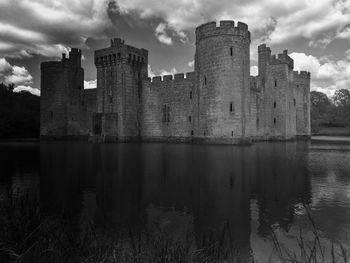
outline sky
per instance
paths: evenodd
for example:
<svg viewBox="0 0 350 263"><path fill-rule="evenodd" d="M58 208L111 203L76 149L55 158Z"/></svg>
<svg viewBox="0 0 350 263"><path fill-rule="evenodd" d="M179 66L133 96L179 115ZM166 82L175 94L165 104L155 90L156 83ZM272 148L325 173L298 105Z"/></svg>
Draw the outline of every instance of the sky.
<svg viewBox="0 0 350 263"><path fill-rule="evenodd" d="M257 46L264 43L270 46L274 55L286 49L294 60L295 70L306 70L311 72L311 88L331 96L336 89L350 89L350 0L222 0L218 1L206 0L37 0L0 0L0 82L16 84L16 91L27 90L35 94L40 94L40 63L44 61L57 60L72 47L82 48L83 57L82 65L85 71L85 88L94 88L96 84L96 70L93 62L94 50L109 46L109 39L116 37L123 38L127 44L149 50L149 75L172 74L193 71L193 60L195 48L195 28L201 24L212 21L228 20L241 21L247 24L252 35L251 50L251 75L257 75Z"/></svg>

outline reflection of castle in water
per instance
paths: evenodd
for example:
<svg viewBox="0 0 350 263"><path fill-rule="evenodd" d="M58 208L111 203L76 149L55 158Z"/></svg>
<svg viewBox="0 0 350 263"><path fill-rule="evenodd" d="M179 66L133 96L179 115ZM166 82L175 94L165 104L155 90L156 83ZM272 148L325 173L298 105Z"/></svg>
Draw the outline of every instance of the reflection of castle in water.
<svg viewBox="0 0 350 263"><path fill-rule="evenodd" d="M118 144L96 145L80 143L68 144L58 149L50 144L43 144L41 157L42 173L51 177L42 181L43 189L42 195L46 208L58 207L72 213L72 218L78 223L78 218L73 215L88 214L81 211L82 193L83 188L96 188L95 223L107 226L116 226L148 227L158 220L160 224L167 224L176 234L184 233L186 229L195 232L197 246L202 244L203 238L209 235L220 238L223 228L229 229L228 238L232 238L234 245L247 260L250 256L251 213L250 208L251 200L256 198L259 210L259 234L264 236L269 234L270 226L276 223L286 230L293 221L294 206L299 203L310 203L310 179L305 166L307 159L306 151L307 143L291 143L257 144L251 147L202 146L151 144ZM51 205L60 199L61 206Z"/></svg>

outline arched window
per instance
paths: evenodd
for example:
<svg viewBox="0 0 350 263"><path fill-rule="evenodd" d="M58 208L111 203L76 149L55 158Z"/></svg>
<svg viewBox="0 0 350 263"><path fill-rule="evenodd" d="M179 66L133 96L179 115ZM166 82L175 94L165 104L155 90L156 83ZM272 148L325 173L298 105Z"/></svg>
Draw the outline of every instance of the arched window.
<svg viewBox="0 0 350 263"><path fill-rule="evenodd" d="M273 106L274 104L274 108L276 108L276 102L274 102Z"/></svg>
<svg viewBox="0 0 350 263"><path fill-rule="evenodd" d="M233 48L231 46L230 51L230 56L233 56Z"/></svg>

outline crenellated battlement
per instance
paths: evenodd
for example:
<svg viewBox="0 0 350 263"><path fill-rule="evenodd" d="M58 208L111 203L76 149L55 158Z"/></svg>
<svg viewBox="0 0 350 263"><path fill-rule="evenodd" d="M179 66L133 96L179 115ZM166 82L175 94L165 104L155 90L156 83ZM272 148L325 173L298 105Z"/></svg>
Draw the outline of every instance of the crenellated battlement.
<svg viewBox="0 0 350 263"><path fill-rule="evenodd" d="M153 78L149 78L152 83L157 83L174 81L175 82L186 80L193 80L194 78L194 72L187 72L186 74L182 73L180 73L172 75L154 76Z"/></svg>
<svg viewBox="0 0 350 263"><path fill-rule="evenodd" d="M221 35L226 35L239 36L244 38L248 38L250 42L250 33L248 29L248 25L244 23L240 22L237 23L237 26L235 26L235 22L231 20L223 20L225 21L220 21L219 26L217 26L215 21L204 24L196 28L196 41L198 42L203 39L209 37L213 37Z"/></svg>
<svg viewBox="0 0 350 263"><path fill-rule="evenodd" d="M135 66L140 66L148 64L148 50L141 48L141 49L125 44L125 41L119 38L111 39L111 43L109 48L100 49L95 51L95 65L100 67L113 65L124 62L125 63L129 63Z"/></svg>
<svg viewBox="0 0 350 263"><path fill-rule="evenodd" d="M282 53L271 55L270 59L269 64L274 65L283 64L287 64L291 70L292 69L294 68L294 61L290 56L289 58L288 51L286 50L284 50L283 53Z"/></svg>
<svg viewBox="0 0 350 263"><path fill-rule="evenodd" d="M299 71L301 72L297 71L293 71L294 77L302 78L306 79L310 79L311 77L311 73L307 71Z"/></svg>

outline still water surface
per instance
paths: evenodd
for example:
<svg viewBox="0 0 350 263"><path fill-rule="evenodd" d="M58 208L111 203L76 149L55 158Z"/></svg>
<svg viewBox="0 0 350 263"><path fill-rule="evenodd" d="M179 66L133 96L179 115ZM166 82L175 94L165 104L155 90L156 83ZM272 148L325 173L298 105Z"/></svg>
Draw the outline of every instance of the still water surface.
<svg viewBox="0 0 350 263"><path fill-rule="evenodd" d="M180 241L189 231L194 234L198 241L209 232L220 235L222 227L229 222L231 234L241 254L260 262L267 262L274 252L271 231L273 229L281 243L291 249L297 249L295 238L299 236L300 228L306 236L313 234L304 206L310 206L314 218L321 237L322 242L340 242L350 249L350 146L322 144L313 145L308 142L266 143L258 143L251 146L229 146L170 144L95 144L83 142L43 142L39 143L0 143L0 200L6 200L8 195L40 196L40 209L42 218L65 214L73 225L79 229L78 234L82 234L89 225L108 227L112 232L115 227L152 228L163 228Z"/></svg>

